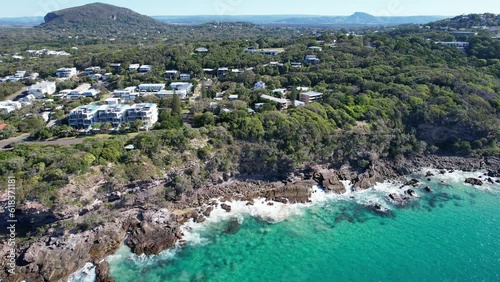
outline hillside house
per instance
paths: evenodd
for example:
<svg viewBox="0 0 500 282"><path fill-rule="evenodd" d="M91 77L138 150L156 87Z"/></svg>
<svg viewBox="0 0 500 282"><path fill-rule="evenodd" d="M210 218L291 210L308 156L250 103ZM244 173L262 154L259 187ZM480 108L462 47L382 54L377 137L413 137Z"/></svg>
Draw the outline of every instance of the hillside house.
<svg viewBox="0 0 500 282"><path fill-rule="evenodd" d="M304 102L305 104L309 104L316 101L320 101L323 97L323 93L318 92L314 91L308 91L310 92L301 93L300 96L300 101Z"/></svg>

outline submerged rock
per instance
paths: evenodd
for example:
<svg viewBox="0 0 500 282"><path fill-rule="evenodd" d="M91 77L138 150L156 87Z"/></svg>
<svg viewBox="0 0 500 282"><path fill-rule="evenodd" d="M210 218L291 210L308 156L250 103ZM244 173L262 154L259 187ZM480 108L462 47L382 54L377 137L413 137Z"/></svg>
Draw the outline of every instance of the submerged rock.
<svg viewBox="0 0 500 282"><path fill-rule="evenodd" d="M480 180L475 178L468 178L465 180L465 184L466 183L476 186L482 186L483 184L484 183Z"/></svg>
<svg viewBox="0 0 500 282"><path fill-rule="evenodd" d="M224 231L224 233L231 234L235 234L240 230L241 226L240 222L236 218L232 218L226 227Z"/></svg>
<svg viewBox="0 0 500 282"><path fill-rule="evenodd" d="M429 172L426 172L426 177L431 177L435 175L430 171L427 171Z"/></svg>
<svg viewBox="0 0 500 282"><path fill-rule="evenodd" d="M434 191L430 188L432 187L426 186L424 189L425 192L431 193Z"/></svg>

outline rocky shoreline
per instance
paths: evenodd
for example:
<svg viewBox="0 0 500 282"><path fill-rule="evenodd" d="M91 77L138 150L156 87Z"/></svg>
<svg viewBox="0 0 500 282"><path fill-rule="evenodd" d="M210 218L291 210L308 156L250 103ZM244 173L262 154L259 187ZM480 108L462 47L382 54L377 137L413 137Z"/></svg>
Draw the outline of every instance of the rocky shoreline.
<svg viewBox="0 0 500 282"><path fill-rule="evenodd" d="M165 181L156 181L127 186L119 191L104 195L99 199L102 203L80 209L73 214L55 215L56 220L70 221L79 217L92 215L112 210L110 220L84 230L57 228L49 228L44 236L34 241L28 241L19 245L20 254L17 263L17 275L6 276L6 265L2 265L4 281L65 281L70 274L78 270L87 262L92 262L96 267L97 281L115 281L108 276L109 266L103 259L115 252L125 242L135 254L153 255L172 247L181 239L183 235L180 227L191 218L196 222L203 222L212 213L215 197L227 202L235 200L246 201L248 205L252 205L255 198L264 198L270 201L286 203L307 203L310 199L310 188L316 184L333 193L341 194L346 192L342 181L348 181L353 184L355 190L368 189L378 182L390 179L402 179L412 173L428 167L449 171L454 170L469 171L486 170L489 177L500 177L500 159L496 157L487 158L472 157L420 156L410 160L404 159L389 161L373 161L367 169L354 168L347 165L338 166L328 165L307 166L282 180L271 181L264 178L247 175L241 175L232 178L226 177L227 181L216 181L209 183L204 187L183 195L178 201L158 204L151 200L165 185ZM397 205L404 205L416 195L412 187L416 184L410 180L402 194L388 195L388 200ZM46 212L31 208L19 212L27 214ZM6 257L7 247L5 243L0 249L0 255ZM371 209L379 213L385 213L382 207L374 205ZM226 205L221 207L229 212L232 206ZM432 192L431 188L424 188L425 192ZM479 184L475 179L470 181Z"/></svg>

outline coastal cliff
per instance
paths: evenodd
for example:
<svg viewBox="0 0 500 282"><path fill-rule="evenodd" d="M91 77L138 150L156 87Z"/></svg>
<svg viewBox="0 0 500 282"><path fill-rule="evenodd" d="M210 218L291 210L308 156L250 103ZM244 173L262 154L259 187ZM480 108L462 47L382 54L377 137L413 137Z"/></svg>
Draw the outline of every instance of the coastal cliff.
<svg viewBox="0 0 500 282"><path fill-rule="evenodd" d="M423 168L432 167L439 169L472 171L477 170L487 170L490 176L499 176L500 159L496 158L470 158L426 156L409 160L401 159L390 162L377 161L364 170L347 165L339 166L319 165L298 170L287 178L279 181L271 181L248 175L242 175L230 178L226 181L206 183L205 187L184 195L176 201L155 204L150 201L145 205L144 200L155 196L169 180L128 185L111 195L97 195L104 204L96 207L92 210L82 209L73 214L60 214L54 217L53 221L70 221L75 218L112 212L112 220L91 226L86 230L75 228L68 230L51 228L47 230L45 235L33 241L21 244L21 253L17 262L18 272L13 276L6 276L6 281L21 281L27 279L31 281L61 281L80 268L87 262L97 265L97 281L113 281L107 274L109 267L103 259L112 254L124 243L136 254L152 255L174 246L183 236L180 226L188 221L204 222L218 203L213 200L218 198L228 202L235 200L245 201L251 206L255 198L264 198L269 201L288 203L305 203L309 201L312 186L317 185L332 193L342 193L346 191L341 181L349 181L356 190L368 189L378 182L390 179L397 179ZM403 204L407 196L387 195L397 204ZM36 214L36 210L32 209L18 212ZM231 211L231 205L223 204L222 208ZM374 206L374 212L383 212L380 207ZM4 256L7 250L4 245L1 251ZM404 193L412 196L411 189Z"/></svg>

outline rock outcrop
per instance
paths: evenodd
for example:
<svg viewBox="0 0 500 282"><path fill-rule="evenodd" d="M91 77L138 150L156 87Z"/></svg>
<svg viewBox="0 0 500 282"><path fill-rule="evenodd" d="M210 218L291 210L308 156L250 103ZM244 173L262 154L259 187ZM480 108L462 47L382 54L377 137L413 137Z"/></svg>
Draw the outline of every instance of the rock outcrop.
<svg viewBox="0 0 500 282"><path fill-rule="evenodd" d="M465 183L472 184L470 185L477 186L482 186L484 184L481 180L474 178L467 178L465 181Z"/></svg>
<svg viewBox="0 0 500 282"><path fill-rule="evenodd" d="M338 194L342 194L346 192L345 186L340 182L339 173L335 171L327 170L322 170L314 174L313 179L326 190L334 192Z"/></svg>
<svg viewBox="0 0 500 282"><path fill-rule="evenodd" d="M126 241L127 246L129 246L134 253L139 254L152 255L157 254L164 250L171 248L174 246L177 240L176 234L178 229L174 228L170 228L167 226L156 226L151 223L146 221L139 222L139 227L132 231L129 237Z"/></svg>

